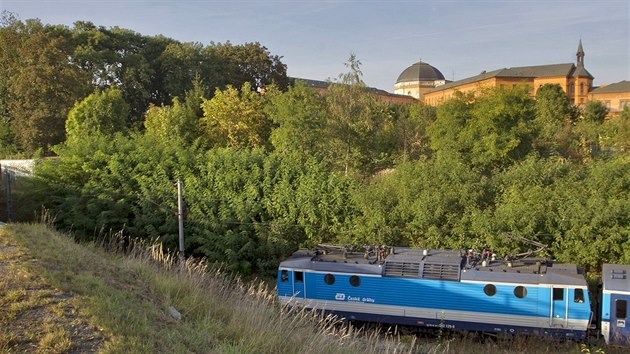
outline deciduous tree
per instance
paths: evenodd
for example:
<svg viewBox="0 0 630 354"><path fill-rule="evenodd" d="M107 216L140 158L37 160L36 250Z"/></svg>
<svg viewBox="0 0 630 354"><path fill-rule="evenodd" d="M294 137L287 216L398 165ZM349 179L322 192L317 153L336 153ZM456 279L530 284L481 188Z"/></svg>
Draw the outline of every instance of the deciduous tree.
<svg viewBox="0 0 630 354"><path fill-rule="evenodd" d="M11 92L11 126L17 142L24 151L31 152L39 148L49 149L49 147L63 141L65 136L65 121L72 104L83 96L88 86L88 80L85 72L71 61L72 47L63 37L52 35L39 21L27 20L26 22L17 24L15 29L22 37L16 52L20 60L12 70L9 82L9 88Z"/></svg>
<svg viewBox="0 0 630 354"><path fill-rule="evenodd" d="M225 90L217 89L213 98L209 100L203 99L202 106L204 114L200 121L207 137L213 146L242 147L263 147L267 145L271 129L271 125L264 111L263 97L259 93L252 91L249 82L245 82L240 90L229 85Z"/></svg>
<svg viewBox="0 0 630 354"><path fill-rule="evenodd" d="M302 81L297 81L287 92L276 95L272 97L265 109L270 119L278 126L271 132L271 141L276 151L282 154L295 154L305 157L314 157L321 158L324 154L325 138L324 134L326 121L325 116L325 101L316 91L307 87Z"/></svg>
<svg viewBox="0 0 630 354"><path fill-rule="evenodd" d="M72 142L81 137L97 134L111 135L126 130L129 113L129 106L125 101L120 90L114 87L102 91L98 90L76 104L69 113L66 123L66 133L68 142Z"/></svg>

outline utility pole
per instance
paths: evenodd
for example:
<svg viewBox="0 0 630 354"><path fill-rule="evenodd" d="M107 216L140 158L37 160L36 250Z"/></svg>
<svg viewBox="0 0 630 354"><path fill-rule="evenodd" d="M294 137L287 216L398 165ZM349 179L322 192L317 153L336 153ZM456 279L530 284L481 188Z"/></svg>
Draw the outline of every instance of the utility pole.
<svg viewBox="0 0 630 354"><path fill-rule="evenodd" d="M180 176L177 181L178 197L178 211L179 233L179 259L181 264L183 264L184 258L184 214L183 191L183 184Z"/></svg>
<svg viewBox="0 0 630 354"><path fill-rule="evenodd" d="M13 177L11 172L7 167L4 171L5 191L6 195L7 211L7 222L11 222L13 218L13 211L12 188L12 182Z"/></svg>

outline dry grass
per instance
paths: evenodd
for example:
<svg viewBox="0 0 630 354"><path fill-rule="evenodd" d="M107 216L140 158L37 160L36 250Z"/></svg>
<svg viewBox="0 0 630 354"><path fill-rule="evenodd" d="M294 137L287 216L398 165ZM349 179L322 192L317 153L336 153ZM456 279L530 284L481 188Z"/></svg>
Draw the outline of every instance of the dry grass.
<svg viewBox="0 0 630 354"><path fill-rule="evenodd" d="M37 273L41 266L37 260L31 257L25 247L15 243L10 230L1 228L0 236L0 352L22 352L63 353L95 349L102 340L97 330L87 325L87 319L77 317L74 310L78 303L69 295L52 286ZM91 335L92 339L86 338Z"/></svg>

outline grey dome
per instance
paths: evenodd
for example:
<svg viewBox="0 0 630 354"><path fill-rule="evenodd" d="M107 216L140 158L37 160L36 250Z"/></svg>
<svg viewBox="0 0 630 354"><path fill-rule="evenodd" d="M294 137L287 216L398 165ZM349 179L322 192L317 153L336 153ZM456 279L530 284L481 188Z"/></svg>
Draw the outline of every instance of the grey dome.
<svg viewBox="0 0 630 354"><path fill-rule="evenodd" d="M406 69L400 74L396 82L397 83L405 82L422 81L428 81L443 80L445 79L442 73L436 68L427 63L419 61Z"/></svg>

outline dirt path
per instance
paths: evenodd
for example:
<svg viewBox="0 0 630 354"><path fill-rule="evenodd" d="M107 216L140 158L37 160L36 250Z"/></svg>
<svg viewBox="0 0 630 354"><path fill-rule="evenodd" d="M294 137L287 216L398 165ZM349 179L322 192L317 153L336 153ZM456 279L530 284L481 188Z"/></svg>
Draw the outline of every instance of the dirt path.
<svg viewBox="0 0 630 354"><path fill-rule="evenodd" d="M80 309L82 300L80 296L63 292L50 285L39 273L42 268L38 260L31 257L27 250L18 245L12 238L10 230L0 224L0 353L44 352L49 353L97 353L104 343L104 336L102 332L83 318Z"/></svg>

